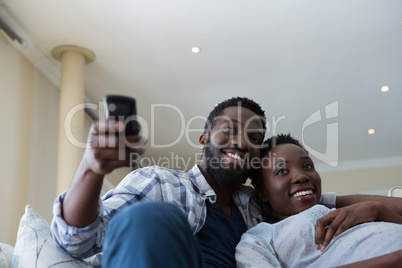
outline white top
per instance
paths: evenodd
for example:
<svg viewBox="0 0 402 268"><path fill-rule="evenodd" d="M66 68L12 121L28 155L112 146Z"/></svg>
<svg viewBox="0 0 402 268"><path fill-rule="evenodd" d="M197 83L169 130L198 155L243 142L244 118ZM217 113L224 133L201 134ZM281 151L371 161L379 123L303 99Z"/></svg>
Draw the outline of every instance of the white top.
<svg viewBox="0 0 402 268"><path fill-rule="evenodd" d="M296 215L287 218L275 224L261 223L250 229L242 236L241 240L236 249L236 261L238 267L332 267L360 261L389 253L398 250L402 250L402 225L382 222L373 222L361 224L351 228L341 234L332 241L323 252L316 250L314 240L315 226L316 220L329 213L331 210L321 205L317 205Z"/></svg>

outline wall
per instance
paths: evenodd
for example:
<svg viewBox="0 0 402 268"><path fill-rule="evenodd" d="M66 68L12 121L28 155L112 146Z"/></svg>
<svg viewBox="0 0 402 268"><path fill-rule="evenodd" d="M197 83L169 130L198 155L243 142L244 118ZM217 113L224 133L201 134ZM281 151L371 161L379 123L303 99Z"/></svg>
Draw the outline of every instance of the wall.
<svg viewBox="0 0 402 268"><path fill-rule="evenodd" d="M10 244L14 243L20 217L23 215L25 205L30 204L42 215L49 219L51 214L51 204L55 196L55 180L57 157L57 137L58 115L58 93L55 87L42 75L16 50L0 35L0 88L1 92L0 105L0 123L2 127L0 143L1 149L0 160L2 174L0 178L0 197L2 221L0 221L0 241Z"/></svg>
<svg viewBox="0 0 402 268"><path fill-rule="evenodd" d="M0 33L0 115L1 133L0 146L1 150L0 157L1 168L0 185L0 202L1 206L0 213L2 219L0 223L0 242L14 245L20 219L24 212L25 205L29 204L43 217L50 223L52 216L52 204L57 195L56 191L57 183L57 154L58 138L59 90L45 77L17 50ZM104 192L120 181L130 169L119 169L107 177L116 183L112 184L106 182ZM91 123L90 117L85 117L84 132L88 133Z"/></svg>
<svg viewBox="0 0 402 268"><path fill-rule="evenodd" d="M322 186L323 192L336 192L340 195L355 194L365 192L369 193L379 189L388 189L388 190L394 186L402 186L402 165L400 166L396 166L377 168L371 168L356 170L339 171L320 173L322 180Z"/></svg>

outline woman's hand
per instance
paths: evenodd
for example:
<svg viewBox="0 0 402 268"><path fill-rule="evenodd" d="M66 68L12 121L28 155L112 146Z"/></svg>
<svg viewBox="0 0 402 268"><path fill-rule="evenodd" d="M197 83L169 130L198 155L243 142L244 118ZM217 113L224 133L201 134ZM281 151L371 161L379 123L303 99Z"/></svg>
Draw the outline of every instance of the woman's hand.
<svg viewBox="0 0 402 268"><path fill-rule="evenodd" d="M361 223L376 221L384 221L398 223L402 223L402 217L388 209L384 204L374 201L365 201L348 206L336 209L320 219L316 221L315 234L315 241L317 249L323 251L330 241L346 230Z"/></svg>

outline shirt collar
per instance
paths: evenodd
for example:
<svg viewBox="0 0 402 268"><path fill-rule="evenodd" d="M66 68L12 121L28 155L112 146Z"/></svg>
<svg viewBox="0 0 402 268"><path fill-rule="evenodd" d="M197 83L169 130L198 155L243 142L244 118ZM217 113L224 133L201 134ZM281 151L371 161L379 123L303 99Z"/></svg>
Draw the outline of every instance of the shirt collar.
<svg viewBox="0 0 402 268"><path fill-rule="evenodd" d="M188 173L189 177L192 182L198 189L203 197L208 198L213 204L216 200L216 195L212 188L207 182L205 178L199 168L197 164L193 166L193 167Z"/></svg>
<svg viewBox="0 0 402 268"><path fill-rule="evenodd" d="M192 182L199 190L202 196L206 198L208 198L211 203L215 203L216 201L216 194L212 188L207 182L205 178L199 168L197 164L193 166L193 167L188 173L189 177ZM247 204L249 199L253 193L253 189L249 187L245 186L241 186L240 189L236 190L234 193L233 197L236 198L240 198L239 203L246 204Z"/></svg>

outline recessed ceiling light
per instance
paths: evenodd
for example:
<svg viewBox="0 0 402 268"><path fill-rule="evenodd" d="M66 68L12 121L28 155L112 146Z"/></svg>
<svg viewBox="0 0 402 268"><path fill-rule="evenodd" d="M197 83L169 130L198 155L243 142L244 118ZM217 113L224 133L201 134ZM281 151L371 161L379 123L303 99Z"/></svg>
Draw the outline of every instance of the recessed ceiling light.
<svg viewBox="0 0 402 268"><path fill-rule="evenodd" d="M382 88L381 86L381 91L384 92L388 92L390 89L390 87L388 86L383 86Z"/></svg>
<svg viewBox="0 0 402 268"><path fill-rule="evenodd" d="M194 47L190 50L194 53L198 53L202 50L198 47Z"/></svg>
<svg viewBox="0 0 402 268"><path fill-rule="evenodd" d="M369 133L370 135L375 133L375 129L369 129L368 131L368 135Z"/></svg>

